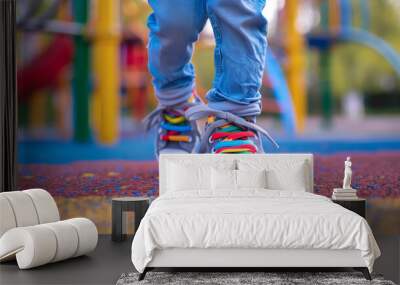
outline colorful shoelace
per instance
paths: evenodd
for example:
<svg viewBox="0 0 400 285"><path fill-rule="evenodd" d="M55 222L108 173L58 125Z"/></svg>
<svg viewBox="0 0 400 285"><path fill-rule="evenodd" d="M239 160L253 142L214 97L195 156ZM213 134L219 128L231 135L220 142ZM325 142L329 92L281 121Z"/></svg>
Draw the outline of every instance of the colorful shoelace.
<svg viewBox="0 0 400 285"><path fill-rule="evenodd" d="M212 153L231 153L242 154L255 153L257 152L257 148L253 142L249 138L257 136L254 132L246 130L235 125L230 123L227 123L221 127L209 137L209 142L213 144ZM212 123L215 118L210 116L207 123Z"/></svg>
<svg viewBox="0 0 400 285"><path fill-rule="evenodd" d="M189 123L183 115L176 111L171 109L167 109L163 112L162 116L164 120L161 123L160 127L167 132L164 134L160 135L160 139L164 141L179 142L190 142L192 138L187 135L181 134L185 132L189 132L193 129Z"/></svg>

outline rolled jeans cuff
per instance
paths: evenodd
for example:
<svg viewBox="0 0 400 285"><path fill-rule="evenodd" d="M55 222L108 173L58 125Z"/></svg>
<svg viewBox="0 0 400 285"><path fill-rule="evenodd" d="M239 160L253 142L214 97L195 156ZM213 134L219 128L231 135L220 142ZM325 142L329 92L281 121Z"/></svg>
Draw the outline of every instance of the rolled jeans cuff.
<svg viewBox="0 0 400 285"><path fill-rule="evenodd" d="M242 103L226 100L212 100L210 93L207 95L208 101L208 106L212 108L217 110L229 112L238 116L245 117L251 117L256 116L261 114L261 100L257 100L253 102L249 103Z"/></svg>
<svg viewBox="0 0 400 285"><path fill-rule="evenodd" d="M219 102L208 102L208 106L214 109L229 112L238 116L243 117L249 117L256 116L261 114L261 106L259 102L255 102L247 105L245 105L234 103L227 101L221 101Z"/></svg>
<svg viewBox="0 0 400 285"><path fill-rule="evenodd" d="M194 87L194 84L192 84L188 86L175 89L162 90L156 90L155 92L158 99L160 105L165 106L175 106L187 102L192 95Z"/></svg>

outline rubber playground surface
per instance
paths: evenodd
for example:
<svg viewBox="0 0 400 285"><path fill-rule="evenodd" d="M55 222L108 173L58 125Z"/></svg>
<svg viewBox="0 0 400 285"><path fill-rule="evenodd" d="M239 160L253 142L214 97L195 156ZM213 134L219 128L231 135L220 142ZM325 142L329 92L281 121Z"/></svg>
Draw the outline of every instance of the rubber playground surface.
<svg viewBox="0 0 400 285"><path fill-rule="evenodd" d="M153 153L152 136L141 136L130 139L126 139L114 146L109 147L92 144L82 144L51 142L24 142L20 144L19 188L24 189L34 187L42 187L48 190L53 196L74 197L95 195L100 196L158 196L158 166ZM314 172L315 186L315 192L329 197L333 188L340 187L343 177L343 162L347 156L351 156L353 163L353 187L359 190L359 195L363 197L400 197L400 140L372 141L299 141L281 140L279 152L302 152L315 154ZM266 151L272 151L268 145Z"/></svg>
<svg viewBox="0 0 400 285"><path fill-rule="evenodd" d="M124 140L111 148L92 144L84 145L55 142L22 142L19 146L20 158L18 184L19 189L35 188L40 187L49 191L56 201L63 219L81 216L89 218L95 222L100 233L109 235L111 228L111 198L119 196L145 196L154 197L158 195L158 165L153 153L152 136ZM390 234L399 234L400 220L396 217L400 216L400 142L395 140L379 141L302 141L280 141L280 152L314 152L314 192L329 197L333 188L340 187L343 177L343 164L346 156L351 155L353 163L353 186L359 190L358 195L362 197L369 197L367 208L368 221L375 232ZM128 228L128 233L132 233L134 229Z"/></svg>

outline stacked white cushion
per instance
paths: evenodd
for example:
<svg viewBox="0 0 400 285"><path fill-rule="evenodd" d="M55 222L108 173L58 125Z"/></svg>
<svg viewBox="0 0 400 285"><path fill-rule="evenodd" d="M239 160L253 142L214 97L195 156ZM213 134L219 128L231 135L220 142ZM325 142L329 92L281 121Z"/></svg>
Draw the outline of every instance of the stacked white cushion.
<svg viewBox="0 0 400 285"><path fill-rule="evenodd" d="M0 195L0 237L7 231L11 229L16 227L16 221L10 202L4 196Z"/></svg>
<svg viewBox="0 0 400 285"><path fill-rule="evenodd" d="M25 269L82 255L94 250L97 244L98 238L97 229L93 222L85 218L77 218L61 221L59 221L59 213L55 201L47 191L40 189L33 189L24 191L6 192L0 193L0 207L1 211L0 232L0 261L16 258L20 269Z"/></svg>
<svg viewBox="0 0 400 285"><path fill-rule="evenodd" d="M78 237L78 233L70 224L65 221L60 222L50 223L43 225L44 228L50 229L52 237L57 243L57 248L52 259L48 262L54 262L66 259L74 256L77 251L79 238Z"/></svg>
<svg viewBox="0 0 400 285"><path fill-rule="evenodd" d="M54 200L48 192L42 189L30 189L22 191L22 192L29 195L34 204L39 221L39 224L54 222L60 220L59 212L56 204Z"/></svg>
<svg viewBox="0 0 400 285"><path fill-rule="evenodd" d="M35 225L39 224L38 216L34 205L32 200L29 195L23 192L19 191L13 192L4 192L0 194L7 199L10 204L13 211L14 216L17 227L22 227Z"/></svg>
<svg viewBox="0 0 400 285"><path fill-rule="evenodd" d="M72 226L73 226L78 234L78 246L74 256L75 257L85 254L95 249L98 240L98 236L97 229L93 222L85 218L73 218L75 219L64 220Z"/></svg>

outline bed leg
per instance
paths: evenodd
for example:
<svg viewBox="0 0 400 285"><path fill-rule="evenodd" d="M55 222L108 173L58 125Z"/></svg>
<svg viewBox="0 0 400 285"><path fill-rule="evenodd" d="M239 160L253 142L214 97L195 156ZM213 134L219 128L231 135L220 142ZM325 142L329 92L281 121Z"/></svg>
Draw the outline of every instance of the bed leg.
<svg viewBox="0 0 400 285"><path fill-rule="evenodd" d="M360 271L362 272L366 280L372 280L371 276L367 267L358 267L353 269L356 269L354 270Z"/></svg>
<svg viewBox="0 0 400 285"><path fill-rule="evenodd" d="M143 272L139 274L138 281L142 281L145 277L147 272L148 272L148 268L145 268Z"/></svg>
<svg viewBox="0 0 400 285"><path fill-rule="evenodd" d="M363 267L365 268L362 268L362 272L366 280L372 280L370 273L367 267Z"/></svg>

